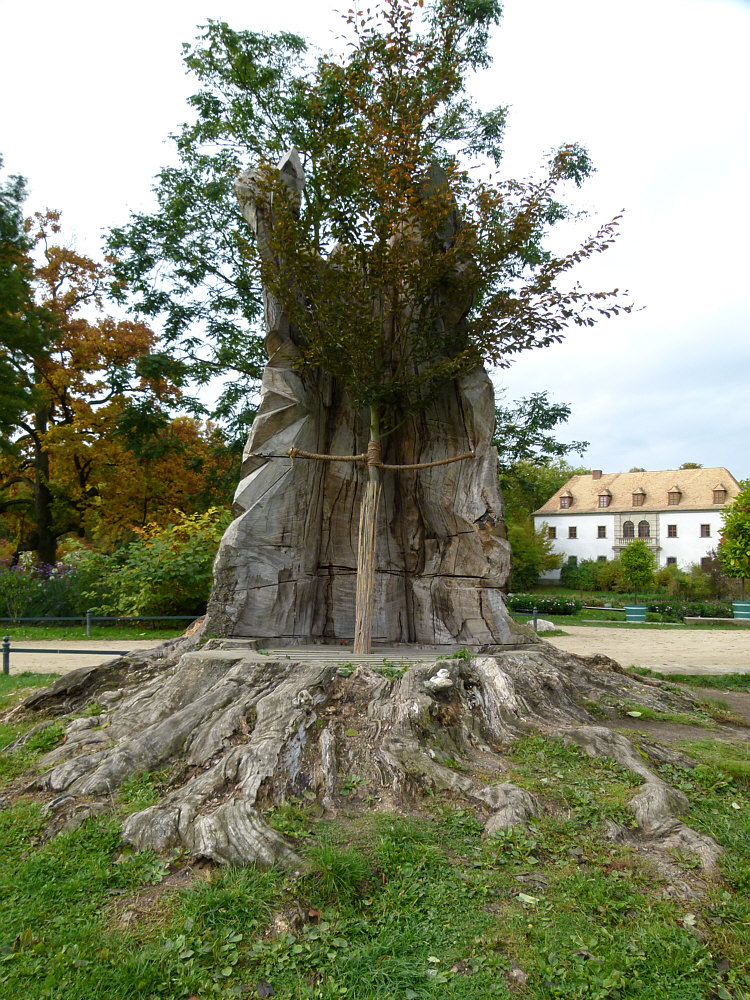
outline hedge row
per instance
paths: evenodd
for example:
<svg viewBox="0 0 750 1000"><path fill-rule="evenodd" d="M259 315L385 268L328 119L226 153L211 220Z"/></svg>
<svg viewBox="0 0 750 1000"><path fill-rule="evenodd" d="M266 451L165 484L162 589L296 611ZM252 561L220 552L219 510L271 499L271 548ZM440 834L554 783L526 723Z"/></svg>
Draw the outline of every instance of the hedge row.
<svg viewBox="0 0 750 1000"><path fill-rule="evenodd" d="M508 608L515 611L521 611L532 613L535 607L539 614L574 615L581 611L583 606L581 601L574 599L546 598L538 595L522 594L509 594L506 601Z"/></svg>
<svg viewBox="0 0 750 1000"><path fill-rule="evenodd" d="M724 603L714 602L683 601L673 599L651 600L646 603L647 610L661 615L663 621L672 622L680 622L686 617L717 618L732 618L733 612L731 605Z"/></svg>

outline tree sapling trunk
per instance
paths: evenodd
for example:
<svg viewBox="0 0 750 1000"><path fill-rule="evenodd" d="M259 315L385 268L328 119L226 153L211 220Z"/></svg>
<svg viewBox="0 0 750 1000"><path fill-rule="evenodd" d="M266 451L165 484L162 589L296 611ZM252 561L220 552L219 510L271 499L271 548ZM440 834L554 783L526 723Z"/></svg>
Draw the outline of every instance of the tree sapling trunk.
<svg viewBox="0 0 750 1000"><path fill-rule="evenodd" d="M380 459L380 438L379 415L375 406L370 406L370 437L367 454L368 477L360 513L356 586L354 653L369 653L371 649L373 615L377 529L377 516L382 489L381 470L378 466Z"/></svg>

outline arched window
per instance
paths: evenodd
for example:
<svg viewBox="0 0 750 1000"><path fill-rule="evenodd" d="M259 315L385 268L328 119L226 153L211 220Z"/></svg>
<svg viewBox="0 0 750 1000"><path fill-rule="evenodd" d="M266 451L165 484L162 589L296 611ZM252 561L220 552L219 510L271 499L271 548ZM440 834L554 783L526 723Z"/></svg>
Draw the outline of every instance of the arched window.
<svg viewBox="0 0 750 1000"><path fill-rule="evenodd" d="M623 524L623 538L635 538L634 523L631 521L625 521Z"/></svg>
<svg viewBox="0 0 750 1000"><path fill-rule="evenodd" d="M638 538L650 538L650 529L648 521L643 520L638 523Z"/></svg>

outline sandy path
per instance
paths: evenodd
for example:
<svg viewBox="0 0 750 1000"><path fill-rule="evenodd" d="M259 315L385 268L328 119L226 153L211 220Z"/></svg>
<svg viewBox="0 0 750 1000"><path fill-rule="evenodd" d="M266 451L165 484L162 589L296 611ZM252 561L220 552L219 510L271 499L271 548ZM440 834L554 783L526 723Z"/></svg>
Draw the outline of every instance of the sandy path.
<svg viewBox="0 0 750 1000"><path fill-rule="evenodd" d="M658 672L681 671L693 673L750 673L750 630L727 630L697 631L603 628L584 626L565 626L566 635L547 639L557 648L582 655L606 654L625 666L646 666ZM143 650L159 645L159 640L118 640L47 641L19 640L15 646L44 649L39 653L15 653L11 645L10 672L15 674L27 671L38 673L67 673L82 666L91 666L104 662L123 650ZM75 654L76 648L101 650L101 656ZM63 655L54 653L58 649L73 651Z"/></svg>
<svg viewBox="0 0 750 1000"><path fill-rule="evenodd" d="M644 666L658 672L682 671L688 673L704 674L733 672L750 674L750 630L669 630L601 628L584 626L560 626L569 635L552 637L548 641L559 649L582 655L604 654L611 657L624 666Z"/></svg>

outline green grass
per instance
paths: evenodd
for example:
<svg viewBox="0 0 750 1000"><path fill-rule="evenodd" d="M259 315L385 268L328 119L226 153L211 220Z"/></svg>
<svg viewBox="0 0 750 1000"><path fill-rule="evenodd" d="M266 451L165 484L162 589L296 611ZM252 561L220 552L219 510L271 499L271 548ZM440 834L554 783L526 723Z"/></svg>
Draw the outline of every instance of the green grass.
<svg viewBox="0 0 750 1000"><path fill-rule="evenodd" d="M19 691L35 687L45 687L61 675L51 673L43 674L39 673L23 672L9 675L0 674L0 710L13 700L13 696L17 696Z"/></svg>
<svg viewBox="0 0 750 1000"><path fill-rule="evenodd" d="M733 673L717 675L702 675L675 673L658 674L649 671L649 676L657 676L674 683L679 683L700 688L709 688L730 691L750 691L750 674Z"/></svg>
<svg viewBox="0 0 750 1000"><path fill-rule="evenodd" d="M56 626L37 626L25 625L13 626L6 624L0 626L0 635L10 635L12 644L21 642L33 644L33 640L51 641L60 640L79 640L84 641L88 638L95 640L159 640L177 637L190 625L187 620L183 623L178 623L175 627L163 628L149 628L143 625L135 626L131 625L119 627L91 625L91 635L87 637L85 627L80 625Z"/></svg>
<svg viewBox="0 0 750 1000"><path fill-rule="evenodd" d="M170 876L185 860L122 848L117 819L90 820L77 830L45 841L41 806L22 799L0 813L0 995L6 1000L134 1000L255 997L260 983L271 984L275 1000L550 1000L724 1000L750 997L746 945L750 914L750 814L745 785L718 764L704 760L713 744L685 744L696 761L690 768L662 767L663 776L687 791L693 802L688 820L727 847L722 880L704 885L706 896L685 901L673 898L645 855L605 839L604 821L631 822L626 805L639 780L612 762L591 759L560 741L530 736L507 748L508 777L542 797L547 809L531 827L486 840L478 816L436 795L419 817L361 812L326 820L316 802L303 796L272 811L270 821L295 843L304 863L296 872L220 869L180 890L168 889ZM161 773L133 776L121 796L122 810L149 800L167 778ZM524 986L511 979L515 967L527 978ZM697 875L686 861L686 878Z"/></svg>

